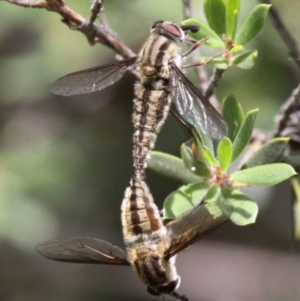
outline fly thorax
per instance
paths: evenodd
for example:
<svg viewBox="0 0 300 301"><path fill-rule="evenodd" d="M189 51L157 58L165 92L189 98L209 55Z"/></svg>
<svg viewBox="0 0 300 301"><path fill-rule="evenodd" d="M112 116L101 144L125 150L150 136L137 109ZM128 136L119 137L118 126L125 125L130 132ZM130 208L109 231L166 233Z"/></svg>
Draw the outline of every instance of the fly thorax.
<svg viewBox="0 0 300 301"><path fill-rule="evenodd" d="M179 49L179 41L172 39L168 36L157 32L153 32L147 40L143 46L138 56L137 66L137 70L141 75L141 83L156 80L160 78L170 79L169 62L172 61L178 61L179 55L178 53Z"/></svg>

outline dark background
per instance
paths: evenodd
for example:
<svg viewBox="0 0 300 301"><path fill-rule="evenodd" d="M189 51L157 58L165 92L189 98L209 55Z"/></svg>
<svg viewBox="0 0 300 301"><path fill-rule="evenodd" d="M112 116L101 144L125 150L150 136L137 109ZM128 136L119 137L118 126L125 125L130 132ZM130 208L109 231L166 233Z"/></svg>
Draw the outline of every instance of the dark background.
<svg viewBox="0 0 300 301"><path fill-rule="evenodd" d="M47 91L54 80L67 73L113 61L115 53L101 45L91 47L82 34L70 30L61 22L59 15L42 10L17 7L5 2L0 2L0 301L35 301L154 300L128 267L94 266L53 262L42 257L33 249L36 243L50 239L83 236L102 238L123 247L120 220L120 207L122 198L133 171L131 153L132 126L131 119L134 76L128 74L119 82L103 91L92 94L67 98L52 95ZM178 291L187 295L191 301L255 301L300 300L300 259L298 254L291 251L291 191L288 182L273 188L248 189L247 193L258 202L260 209L256 225L237 227L229 223L193 246L190 250L179 255L177 259L178 271L183 281ZM257 48L259 52L257 64L249 71L232 68L225 75L217 91L218 100L233 92L246 110L260 108L257 126L270 132L274 127L273 118L299 80L299 72L269 19L263 31L247 49ZM128 1L106 0L105 10L109 23L123 41L137 52L149 33L150 23L162 19L177 22L183 20L181 0L134 0ZM155 149L178 155L180 144L189 138L189 133L170 115L158 139ZM300 42L299 22L300 0L278 0L273 2L296 39ZM182 185L148 172L148 182L157 204L161 207L165 196ZM83 16L89 16L90 0L65 2ZM242 20L258 2L242 0ZM194 16L203 20L202 1L193 1Z"/></svg>

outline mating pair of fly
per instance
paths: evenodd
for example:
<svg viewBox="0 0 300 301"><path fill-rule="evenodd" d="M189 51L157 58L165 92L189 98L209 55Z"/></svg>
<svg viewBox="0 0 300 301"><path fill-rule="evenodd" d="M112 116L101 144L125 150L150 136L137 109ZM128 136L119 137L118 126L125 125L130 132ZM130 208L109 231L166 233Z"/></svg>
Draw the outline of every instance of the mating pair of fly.
<svg viewBox="0 0 300 301"><path fill-rule="evenodd" d="M182 26L164 21L158 21L152 25L150 35L139 52L138 56L67 75L59 79L53 84L51 91L55 94L66 96L98 91L114 83L121 78L127 70L135 68L141 77L135 86L135 93L133 119L134 130L133 141L133 155L135 172L125 193L121 208L121 216L126 252L108 242L94 238L81 238L59 239L45 242L36 246L37 251L46 257L58 261L131 266L140 279L147 287L148 292L154 295L170 295L182 301L188 301L187 297L176 292L180 284L180 278L176 271L175 262L176 255L207 233L213 231L229 219L228 214L221 212L213 215L202 202L188 213L168 223L164 224L145 181L145 170L158 133L168 114L172 103L176 106L176 116L192 129L196 125L205 133L215 139L220 139L227 133L227 127L221 116L204 97L201 93L184 75L181 70L182 57L179 53L181 44L185 38L186 30L196 31L200 29L197 25Z"/></svg>

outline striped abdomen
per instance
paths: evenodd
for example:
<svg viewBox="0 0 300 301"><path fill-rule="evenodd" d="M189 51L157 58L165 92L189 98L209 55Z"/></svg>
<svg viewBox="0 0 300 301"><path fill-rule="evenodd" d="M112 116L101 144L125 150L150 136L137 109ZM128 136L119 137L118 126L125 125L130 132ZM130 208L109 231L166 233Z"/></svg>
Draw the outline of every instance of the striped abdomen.
<svg viewBox="0 0 300 301"><path fill-rule="evenodd" d="M150 158L150 152L154 146L157 134L160 130L168 114L171 102L170 92L166 89L160 90L155 90L138 83L136 86L136 97L134 100L134 104L133 123L135 131L133 137L133 150L134 166L137 170L141 171L147 167L146 161Z"/></svg>
<svg viewBox="0 0 300 301"><path fill-rule="evenodd" d="M178 43L167 36L153 33L146 42L140 52L137 65L137 70L141 76L141 81L136 84L135 91L133 121L135 132L133 138L134 150L133 148L134 166L142 175L147 165L147 160L150 156L150 151L153 149L157 134L160 130L168 114L171 105L170 84L169 62L172 60L180 64L180 58L178 54Z"/></svg>
<svg viewBox="0 0 300 301"><path fill-rule="evenodd" d="M150 192L148 187L137 173L132 179L130 185L125 192L125 196L122 203L122 217L121 215L122 221L123 233L125 240L125 242L137 240L141 235L146 234L159 233L163 228L162 222L160 217L158 209L154 203L153 198Z"/></svg>
<svg viewBox="0 0 300 301"><path fill-rule="evenodd" d="M133 269L144 283L146 284L149 290L168 284L172 291L178 286L179 280L174 263L175 263L175 256L167 260L164 258L165 252L170 247L171 239L166 234L166 230L162 223L158 209L154 203L148 187L137 172L131 181L130 186L126 190L122 205L122 221L123 233L126 246L128 259L131 264Z"/></svg>

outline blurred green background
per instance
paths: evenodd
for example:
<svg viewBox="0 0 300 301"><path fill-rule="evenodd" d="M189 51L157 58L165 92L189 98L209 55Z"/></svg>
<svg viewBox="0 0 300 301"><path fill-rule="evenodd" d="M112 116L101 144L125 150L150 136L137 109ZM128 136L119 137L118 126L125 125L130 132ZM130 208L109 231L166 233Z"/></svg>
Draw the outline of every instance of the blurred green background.
<svg viewBox="0 0 300 301"><path fill-rule="evenodd" d="M120 219L120 203L133 171L131 154L132 144L132 130L131 119L134 77L128 74L119 82L103 91L92 94L67 98L52 95L47 91L56 78L71 72L113 61L116 54L101 45L90 46L83 35L68 28L60 20L60 16L43 10L19 7L0 1L0 233L0 301L35 301L152 300L156 298L147 294L144 287L128 267L94 266L53 262L45 259L35 251L34 246L39 242L60 237L86 236L101 238L123 247ZM182 284L178 291L185 294L192 300L225 301L300 300L300 256L291 252L291 206L289 185L286 183L272 189L259 189L246 191L259 203L260 209L257 224L243 228L227 224L195 245L177 259L178 271L182 278ZM263 31L248 48L258 48L259 54L256 65L250 72L233 68L226 73L217 91L218 100L233 92L246 110L260 108L257 126L271 132L275 114L299 81L299 72L269 19ZM136 53L149 33L150 23L160 19L178 22L183 19L181 0L125 0L105 0L105 13L112 28ZM179 156L179 145L189 138L189 133L170 115L158 138L156 149ZM273 0L274 4L300 44L299 0ZM165 197L181 185L148 171L148 182L157 203L160 207ZM65 3L84 16L89 16L90 0L70 1ZM242 16L246 16L258 2L242 0ZM193 1L194 17L203 19L202 8L203 1Z"/></svg>

